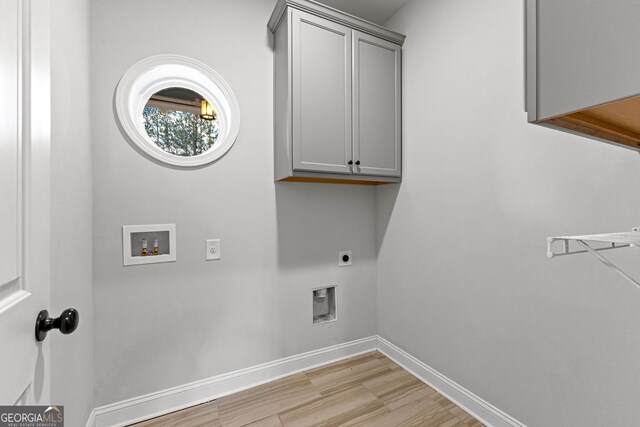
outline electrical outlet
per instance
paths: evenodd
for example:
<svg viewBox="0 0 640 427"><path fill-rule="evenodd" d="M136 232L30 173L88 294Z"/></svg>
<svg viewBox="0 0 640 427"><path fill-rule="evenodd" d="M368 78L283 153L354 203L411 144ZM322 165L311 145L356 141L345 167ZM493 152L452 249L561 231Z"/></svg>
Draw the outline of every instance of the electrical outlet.
<svg viewBox="0 0 640 427"><path fill-rule="evenodd" d="M217 260L221 259L221 246L220 239L211 239L206 241L206 260Z"/></svg>
<svg viewBox="0 0 640 427"><path fill-rule="evenodd" d="M352 265L352 251L341 251L339 252L338 261L338 265L339 267L350 266Z"/></svg>

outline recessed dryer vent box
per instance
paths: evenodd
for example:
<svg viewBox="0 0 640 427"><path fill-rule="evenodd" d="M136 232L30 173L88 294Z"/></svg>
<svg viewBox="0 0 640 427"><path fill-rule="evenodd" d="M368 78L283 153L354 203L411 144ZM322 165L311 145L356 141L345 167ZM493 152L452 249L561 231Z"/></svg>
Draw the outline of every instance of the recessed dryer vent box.
<svg viewBox="0 0 640 427"><path fill-rule="evenodd" d="M156 225L143 225L123 226L123 262L124 266L157 263L172 262L176 262L176 229L175 224L160 224Z"/></svg>
<svg viewBox="0 0 640 427"><path fill-rule="evenodd" d="M313 323L316 324L324 323L334 321L337 319L336 310L336 286L331 287L317 288L312 291L313 307Z"/></svg>

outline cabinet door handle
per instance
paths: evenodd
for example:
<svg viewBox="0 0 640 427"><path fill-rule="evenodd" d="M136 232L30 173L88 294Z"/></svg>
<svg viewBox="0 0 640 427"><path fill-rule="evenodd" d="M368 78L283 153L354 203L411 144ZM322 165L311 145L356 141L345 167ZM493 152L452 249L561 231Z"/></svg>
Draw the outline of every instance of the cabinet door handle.
<svg viewBox="0 0 640 427"><path fill-rule="evenodd" d="M348 163L348 165L353 165L353 161L351 160L349 160Z"/></svg>
<svg viewBox="0 0 640 427"><path fill-rule="evenodd" d="M359 160L354 163L358 166L360 165L360 161Z"/></svg>

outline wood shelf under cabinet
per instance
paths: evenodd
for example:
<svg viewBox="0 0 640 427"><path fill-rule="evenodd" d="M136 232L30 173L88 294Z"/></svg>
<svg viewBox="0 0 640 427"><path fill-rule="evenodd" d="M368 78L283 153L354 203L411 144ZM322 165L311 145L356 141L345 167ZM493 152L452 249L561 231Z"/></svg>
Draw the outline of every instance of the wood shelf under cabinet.
<svg viewBox="0 0 640 427"><path fill-rule="evenodd" d="M575 112L538 121L536 123L553 127L558 127L575 133L584 134L599 139L607 141L640 151L640 94L619 100L588 108Z"/></svg>
<svg viewBox="0 0 640 427"><path fill-rule="evenodd" d="M319 178L297 177L287 177L276 182L294 182L317 183L340 184L363 185L367 185L371 186L397 183L400 181L393 181L387 182L364 180L352 180L329 178Z"/></svg>

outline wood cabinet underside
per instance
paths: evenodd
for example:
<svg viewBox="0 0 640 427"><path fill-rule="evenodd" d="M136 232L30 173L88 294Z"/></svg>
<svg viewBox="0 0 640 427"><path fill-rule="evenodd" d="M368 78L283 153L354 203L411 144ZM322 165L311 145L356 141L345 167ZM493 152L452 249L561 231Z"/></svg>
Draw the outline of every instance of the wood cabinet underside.
<svg viewBox="0 0 640 427"><path fill-rule="evenodd" d="M640 151L640 95L630 97L585 109L575 112L538 121L536 123L565 129L572 132L587 135L594 138L614 143L629 148Z"/></svg>

